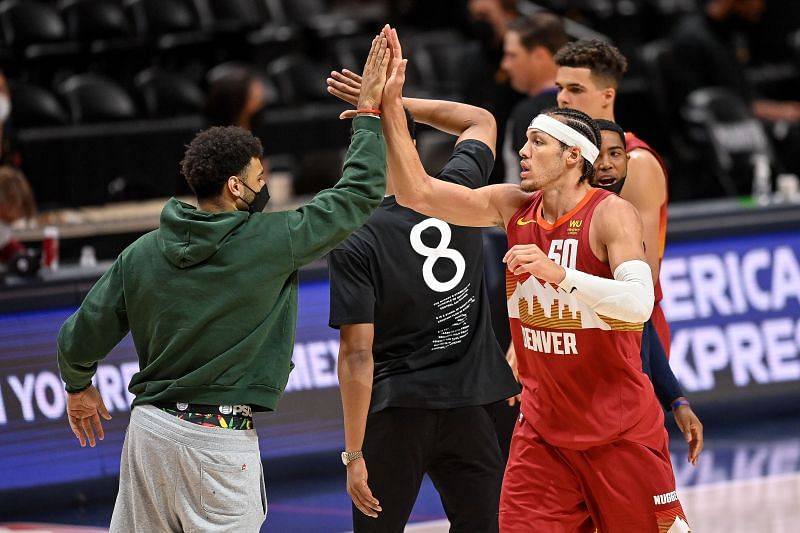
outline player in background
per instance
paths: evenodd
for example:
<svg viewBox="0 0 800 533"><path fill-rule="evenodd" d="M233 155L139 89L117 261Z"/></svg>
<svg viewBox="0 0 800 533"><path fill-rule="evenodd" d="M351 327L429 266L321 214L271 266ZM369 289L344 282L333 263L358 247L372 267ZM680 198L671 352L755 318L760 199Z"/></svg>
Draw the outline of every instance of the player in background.
<svg viewBox="0 0 800 533"><path fill-rule="evenodd" d="M643 370L651 379L656 395L664 408L672 411L677 425L689 446L688 461L696 465L704 444L702 424L693 411L676 377L670 368L666 355L659 339L655 336L654 329L644 328L642 343L642 360ZM595 164L595 175L592 185L611 190L617 189L623 186L628 174L628 161L630 157L626 150L625 132L618 124L604 119L595 120L601 131L602 142L598 158Z"/></svg>
<svg viewBox="0 0 800 533"><path fill-rule="evenodd" d="M639 353L643 323L651 316L654 297L652 275L642 247L642 226L637 210L618 196L590 186L601 135L592 119L579 111L564 109L539 114L530 124L527 143L521 151L521 186L503 184L473 189L431 178L423 169L408 133L402 99L405 65L396 32L389 32L394 57L384 93L383 110L388 162L393 171L396 198L400 204L457 225L505 228L511 245L504 259L508 267L508 303L512 334L519 361L519 375L523 385L522 414L513 439L501 495L500 530L506 532L552 531L657 532L689 532L675 489L663 420L651 383L642 371Z"/></svg>

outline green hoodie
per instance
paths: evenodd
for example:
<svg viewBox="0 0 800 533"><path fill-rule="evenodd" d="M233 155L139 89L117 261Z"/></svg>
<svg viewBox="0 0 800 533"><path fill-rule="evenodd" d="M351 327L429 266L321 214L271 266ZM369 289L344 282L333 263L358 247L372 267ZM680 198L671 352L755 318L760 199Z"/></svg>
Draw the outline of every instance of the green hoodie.
<svg viewBox="0 0 800 533"><path fill-rule="evenodd" d="M306 205L294 211L251 214L241 211L207 213L171 198L163 209L159 228L143 236L126 248L88 294L79 309L65 321L58 335L58 364L68 392L82 389L89 385L99 362L131 330L141 370L132 377L129 389L135 396L134 405L164 401L178 401L205 404L248 404L258 410L274 410L283 392L291 369L297 314L297 269L327 253L365 222L384 196L386 151L378 118L360 117L353 121L354 131L341 178L335 187L320 192Z"/></svg>

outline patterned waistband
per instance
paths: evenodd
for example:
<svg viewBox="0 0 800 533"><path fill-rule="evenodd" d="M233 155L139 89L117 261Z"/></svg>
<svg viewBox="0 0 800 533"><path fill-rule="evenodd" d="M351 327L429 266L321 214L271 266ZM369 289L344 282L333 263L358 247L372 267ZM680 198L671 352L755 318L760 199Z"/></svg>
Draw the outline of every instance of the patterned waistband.
<svg viewBox="0 0 800 533"><path fill-rule="evenodd" d="M224 429L245 430L254 429L251 409L248 405L222 406L214 406L179 403L171 403L161 402L152 404L165 412L185 421L205 427L215 427Z"/></svg>

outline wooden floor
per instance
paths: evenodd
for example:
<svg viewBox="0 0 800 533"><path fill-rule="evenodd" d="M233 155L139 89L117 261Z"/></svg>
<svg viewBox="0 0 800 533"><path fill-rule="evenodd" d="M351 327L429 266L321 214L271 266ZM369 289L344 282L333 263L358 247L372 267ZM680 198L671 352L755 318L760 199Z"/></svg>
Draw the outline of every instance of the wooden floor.
<svg viewBox="0 0 800 533"><path fill-rule="evenodd" d="M789 475L720 483L711 485L685 488L679 491L679 496L694 533L800 533L800 474ZM406 533L447 533L449 529L448 520L438 520L411 525L406 528Z"/></svg>
<svg viewBox="0 0 800 533"><path fill-rule="evenodd" d="M694 533L800 533L800 416L789 419L756 421L727 428L707 424L706 445L697 468L686 463L686 446L676 434L671 438L671 452L679 496ZM352 527L350 501L345 491L345 478L340 464L330 471L324 468L316 475L307 469L301 474L282 477L271 474L268 461L267 472L270 511L261 533L340 533ZM39 512L0 517L0 533L15 531L66 533L94 533L108 530L113 500L94 507L56 510L45 506ZM431 482L426 477L406 531L410 533L445 533L449 528L439 498Z"/></svg>
<svg viewBox="0 0 800 533"><path fill-rule="evenodd" d="M679 489L679 496L694 533L797 533L800 529L800 474L781 475L695 486ZM23 531L30 533L99 533L108 530L103 528L33 523L9 523L0 525L0 533ZM404 530L408 533L448 533L449 527L448 520L435 520L411 524Z"/></svg>

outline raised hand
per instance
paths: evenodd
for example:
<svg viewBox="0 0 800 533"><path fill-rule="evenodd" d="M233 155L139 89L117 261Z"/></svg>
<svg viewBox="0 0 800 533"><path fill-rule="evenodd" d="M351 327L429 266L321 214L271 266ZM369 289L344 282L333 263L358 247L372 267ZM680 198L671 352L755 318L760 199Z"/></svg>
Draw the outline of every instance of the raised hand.
<svg viewBox="0 0 800 533"><path fill-rule="evenodd" d="M327 78L326 82L328 86L328 92L334 96L354 106L357 105L361 90L362 77L356 73L344 68L341 72L335 71L331 71L331 77Z"/></svg>
<svg viewBox="0 0 800 533"><path fill-rule="evenodd" d="M330 94L356 107L363 109L359 103L363 81L363 77L347 69L340 71L332 71L330 77L326 79L327 89ZM394 83L400 83L399 88L395 87L391 95L396 97L397 90L402 91L402 83L404 79L406 61L402 57L402 50L396 30L386 25L379 36L374 39L369 58L373 58L373 54L376 49L376 39L381 38L386 39L390 55L390 59L387 72L395 75ZM343 119L354 118L355 110L346 110L339 117ZM403 67L402 73L399 71Z"/></svg>
<svg viewBox="0 0 800 533"><path fill-rule="evenodd" d="M384 29L383 34L387 37L392 57L389 69L389 78L386 83L383 96L385 100L399 101L402 105L402 91L405 80L406 69L408 60L403 58L402 53L402 48L396 30L387 26Z"/></svg>
<svg viewBox="0 0 800 533"><path fill-rule="evenodd" d="M378 34L373 40L371 49L363 71L361 89L356 104L358 109L378 109L381 105L384 87L386 83L387 72L390 56L387 40L382 34Z"/></svg>
<svg viewBox="0 0 800 533"><path fill-rule="evenodd" d="M402 48L396 29L390 27L389 24L385 25L382 33L387 39L389 48L392 55L389 67L389 72L390 74L399 67L403 60Z"/></svg>

